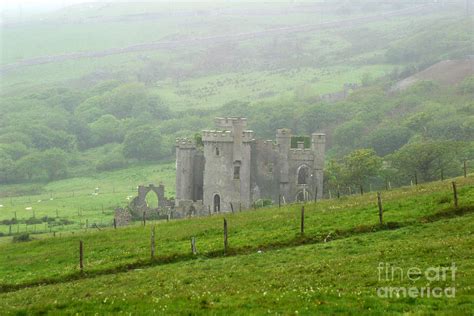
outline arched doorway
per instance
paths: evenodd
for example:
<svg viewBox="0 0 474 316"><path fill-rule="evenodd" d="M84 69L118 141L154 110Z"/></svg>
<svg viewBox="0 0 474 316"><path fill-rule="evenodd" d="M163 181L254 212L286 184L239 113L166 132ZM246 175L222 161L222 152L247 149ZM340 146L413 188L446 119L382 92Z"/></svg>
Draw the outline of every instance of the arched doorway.
<svg viewBox="0 0 474 316"><path fill-rule="evenodd" d="M220 212L220 199L221 201L219 194L215 194L214 197L213 202L213 206L214 212Z"/></svg>
<svg viewBox="0 0 474 316"><path fill-rule="evenodd" d="M159 206L159 199L157 193L152 190L151 190L147 192L146 197L145 195L146 206L151 209L157 209Z"/></svg>
<svg viewBox="0 0 474 316"><path fill-rule="evenodd" d="M297 183L301 185L305 184L309 184L310 178L310 171L309 167L305 165L302 165L298 168L297 173Z"/></svg>

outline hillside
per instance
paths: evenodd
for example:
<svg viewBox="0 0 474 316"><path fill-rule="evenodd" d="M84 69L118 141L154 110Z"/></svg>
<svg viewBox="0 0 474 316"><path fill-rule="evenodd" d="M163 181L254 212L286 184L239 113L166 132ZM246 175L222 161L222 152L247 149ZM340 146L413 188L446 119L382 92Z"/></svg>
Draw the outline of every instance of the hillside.
<svg viewBox="0 0 474 316"><path fill-rule="evenodd" d="M381 313L421 313L434 310L467 314L473 309L472 275L472 231L474 204L474 177L456 179L459 195L459 208L453 208L451 185L448 181L403 188L383 193L384 209L384 225L379 225L375 194L322 201L305 205L305 235L300 234L300 204L225 215L229 226L229 250L223 255L222 228L223 215L156 223L119 229L91 229L55 237L50 234L35 237L33 242L0 244L0 305L4 313L111 312L118 311L141 312L154 310L158 312L229 313L236 309L283 313L348 312ZM377 269L381 261L405 270L415 266L423 270L433 267L457 265L456 280L438 280L427 284L433 287L456 287L456 298L417 298L377 297L377 288L387 286L427 287L425 277L415 282L404 279L382 280ZM85 272L79 272L77 255L79 240L84 242ZM150 227L156 224L156 257L150 261ZM190 237L196 237L198 254L192 255L189 247Z"/></svg>
<svg viewBox="0 0 474 316"><path fill-rule="evenodd" d="M405 90L409 87L420 81L434 81L443 85L456 85L460 83L468 77L474 75L474 58L463 60L446 60L435 64L415 74L396 83L392 88L393 91L400 91Z"/></svg>

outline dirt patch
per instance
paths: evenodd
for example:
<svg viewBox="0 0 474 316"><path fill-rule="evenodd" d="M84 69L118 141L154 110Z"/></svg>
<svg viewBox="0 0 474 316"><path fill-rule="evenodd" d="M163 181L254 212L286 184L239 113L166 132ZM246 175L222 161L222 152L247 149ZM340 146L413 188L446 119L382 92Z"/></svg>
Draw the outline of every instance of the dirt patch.
<svg viewBox="0 0 474 316"><path fill-rule="evenodd" d="M463 81L466 77L474 75L474 58L468 58L470 59L458 60L446 60L435 64L426 69L400 81L391 89L394 91L401 91L406 89L419 81L427 80L434 81L442 85L455 85Z"/></svg>

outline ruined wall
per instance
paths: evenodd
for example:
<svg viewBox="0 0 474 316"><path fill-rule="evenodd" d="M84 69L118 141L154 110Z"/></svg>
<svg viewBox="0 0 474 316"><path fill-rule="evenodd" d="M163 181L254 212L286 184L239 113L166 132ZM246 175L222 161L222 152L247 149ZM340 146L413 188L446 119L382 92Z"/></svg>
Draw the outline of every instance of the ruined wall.
<svg viewBox="0 0 474 316"><path fill-rule="evenodd" d="M279 154L277 145L272 140L256 140L252 147L252 167L251 178L252 186L251 190L252 196L252 202L261 199L270 199L277 202L280 191L280 171L278 161Z"/></svg>

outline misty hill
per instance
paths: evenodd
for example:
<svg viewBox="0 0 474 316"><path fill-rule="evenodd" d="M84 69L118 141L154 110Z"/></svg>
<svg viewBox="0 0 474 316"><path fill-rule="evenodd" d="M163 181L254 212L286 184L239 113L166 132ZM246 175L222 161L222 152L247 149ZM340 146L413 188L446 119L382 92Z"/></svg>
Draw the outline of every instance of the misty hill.
<svg viewBox="0 0 474 316"><path fill-rule="evenodd" d="M392 85L443 60L457 60L472 55L472 16L466 16L464 1L442 2L419 5L406 0L380 3L364 0L356 3L331 1L317 2L281 2L269 4L226 2L182 4L142 3L93 3L71 6L58 11L22 19L7 19L2 25L0 124L0 183L9 183L44 181L129 167L152 161L173 160L174 137L190 136L211 125L214 116L227 115L248 117L250 127L263 137L273 138L276 128L291 127L295 134L306 134L317 130L327 133L329 157L337 160L355 149L372 148L380 156L388 156L408 144L423 141L447 141L468 142L472 140L472 111L473 80L467 77L454 88L421 81L403 93L392 95L386 94ZM443 76L450 71L438 71Z"/></svg>

